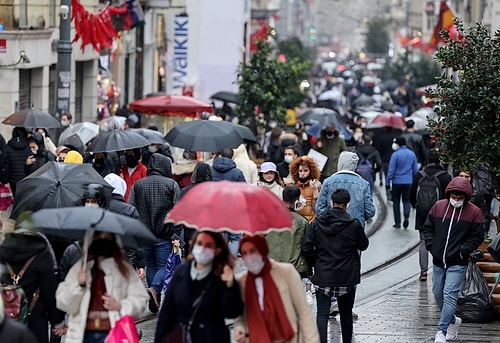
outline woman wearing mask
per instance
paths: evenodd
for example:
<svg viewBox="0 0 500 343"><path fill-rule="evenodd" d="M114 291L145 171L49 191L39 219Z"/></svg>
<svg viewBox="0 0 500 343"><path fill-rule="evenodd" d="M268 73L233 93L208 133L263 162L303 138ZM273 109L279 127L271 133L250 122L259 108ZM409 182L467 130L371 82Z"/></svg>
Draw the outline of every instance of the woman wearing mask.
<svg viewBox="0 0 500 343"><path fill-rule="evenodd" d="M259 173L259 179L257 182L257 186L265 187L271 191L282 200L282 193L284 185L277 171L276 165L272 162L264 162L261 166Z"/></svg>
<svg viewBox="0 0 500 343"><path fill-rule="evenodd" d="M141 161L141 153L139 147L134 149L130 149L125 151L126 164L122 165L119 169L116 174L123 178L126 181L127 187L124 198L128 201L129 194L132 187L134 183L138 180L147 176L147 168Z"/></svg>
<svg viewBox="0 0 500 343"><path fill-rule="evenodd" d="M298 213L305 217L308 221L310 223L316 218L315 205L321 189L321 184L319 180L320 172L316 162L310 156L301 156L293 161L290 166L290 175L294 181L294 185L300 189L301 193L301 202L305 201L305 205L296 211Z"/></svg>
<svg viewBox="0 0 500 343"><path fill-rule="evenodd" d="M68 327L65 343L103 343L118 319L125 315L131 315L138 320L146 308L149 297L141 280L124 254L121 245L121 240L112 233L96 231L88 231L84 241L84 246L89 246L86 261L82 260L74 265L69 271L64 281L59 284L56 293L57 307L69 314Z"/></svg>
<svg viewBox="0 0 500 343"><path fill-rule="evenodd" d="M252 236L244 235L240 241L240 253L248 270L237 277L245 303L245 312L243 317L239 317L234 326L233 338L237 343L305 342L318 343L319 339L318 333L311 309L307 303L300 276L291 263L280 263L268 258L269 248L264 237L259 235Z"/></svg>
<svg viewBox="0 0 500 343"><path fill-rule="evenodd" d="M186 262L176 269L165 295L158 319L155 338L155 343L170 342L178 342L173 336L181 326L193 322L189 331L193 343L230 343L230 333L224 321L225 318L235 318L241 315L243 311L243 304L238 285L235 280L233 271L234 257L230 253L226 242L221 234L207 231L195 233L191 244L192 248Z"/></svg>

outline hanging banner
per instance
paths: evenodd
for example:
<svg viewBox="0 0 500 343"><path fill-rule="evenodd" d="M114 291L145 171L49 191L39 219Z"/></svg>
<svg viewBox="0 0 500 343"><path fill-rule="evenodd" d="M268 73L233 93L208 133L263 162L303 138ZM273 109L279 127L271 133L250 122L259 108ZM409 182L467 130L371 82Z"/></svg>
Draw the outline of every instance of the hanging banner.
<svg viewBox="0 0 500 343"><path fill-rule="evenodd" d="M167 94L176 95L182 95L183 87L188 85L189 58L190 54L190 24L189 17L185 15L174 15L167 19L167 39L168 43L167 52L167 61L166 88Z"/></svg>

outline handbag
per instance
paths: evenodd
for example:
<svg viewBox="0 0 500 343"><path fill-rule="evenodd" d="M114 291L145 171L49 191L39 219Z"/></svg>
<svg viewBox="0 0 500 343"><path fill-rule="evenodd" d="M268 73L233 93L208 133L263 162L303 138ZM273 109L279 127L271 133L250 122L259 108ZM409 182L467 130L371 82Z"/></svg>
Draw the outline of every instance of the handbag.
<svg viewBox="0 0 500 343"><path fill-rule="evenodd" d="M130 315L124 315L116 322L114 327L110 331L106 338L105 343L139 343L139 339L135 322L134 318Z"/></svg>
<svg viewBox="0 0 500 343"><path fill-rule="evenodd" d="M208 289L213 279L213 276L212 278L205 287L200 294L195 300L192 305L193 309L193 312L187 324L182 323L173 330L167 334L162 338L162 343L192 343L191 335L190 331L195 317L198 310L202 302L202 300Z"/></svg>

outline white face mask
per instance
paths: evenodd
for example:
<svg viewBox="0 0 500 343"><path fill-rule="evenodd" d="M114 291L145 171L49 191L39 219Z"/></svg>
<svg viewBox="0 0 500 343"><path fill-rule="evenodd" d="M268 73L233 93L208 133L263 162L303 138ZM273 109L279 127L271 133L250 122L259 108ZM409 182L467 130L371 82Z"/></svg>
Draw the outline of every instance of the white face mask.
<svg viewBox="0 0 500 343"><path fill-rule="evenodd" d="M213 261L215 254L215 250L210 248L204 247L199 245L195 245L192 250L192 254L196 262L200 264L205 265L209 264Z"/></svg>
<svg viewBox="0 0 500 343"><path fill-rule="evenodd" d="M285 156L284 157L284 161L289 164L294 160L293 156L287 155Z"/></svg>
<svg viewBox="0 0 500 343"><path fill-rule="evenodd" d="M245 256L243 259L248 271L255 275L259 274L262 270L264 266L265 263L263 258L262 255L258 254L259 253L256 253Z"/></svg>
<svg viewBox="0 0 500 343"><path fill-rule="evenodd" d="M65 120L61 120L61 122L60 122L63 127L64 125L64 127L69 125L69 122Z"/></svg>
<svg viewBox="0 0 500 343"><path fill-rule="evenodd" d="M392 150L396 151L397 150L401 147L396 143L392 143Z"/></svg>
<svg viewBox="0 0 500 343"><path fill-rule="evenodd" d="M97 208L100 206L98 204L90 203L85 203L84 207L88 207Z"/></svg>
<svg viewBox="0 0 500 343"><path fill-rule="evenodd" d="M149 144L148 149L151 153L154 153L158 151L158 148L156 146L150 145Z"/></svg>
<svg viewBox="0 0 500 343"><path fill-rule="evenodd" d="M455 199L450 198L449 200L451 205L452 206L456 208L459 208L463 206L464 202L463 200L459 201L453 200Z"/></svg>
<svg viewBox="0 0 500 343"><path fill-rule="evenodd" d="M38 150L36 149L31 149L32 154L35 155L37 154Z"/></svg>

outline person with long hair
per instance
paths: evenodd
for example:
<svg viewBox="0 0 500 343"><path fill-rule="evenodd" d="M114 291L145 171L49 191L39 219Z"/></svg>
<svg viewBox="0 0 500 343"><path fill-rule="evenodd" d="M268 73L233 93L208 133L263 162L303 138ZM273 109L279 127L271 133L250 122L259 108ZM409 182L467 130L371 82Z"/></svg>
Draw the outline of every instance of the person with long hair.
<svg viewBox="0 0 500 343"><path fill-rule="evenodd" d="M290 165L290 175L294 181L294 185L300 189L301 193L301 197L305 199L305 205L300 209L296 210L296 212L305 217L310 224L316 217L315 207L317 199L321 189L321 184L319 180L321 173L316 162L310 156L302 156L295 159Z"/></svg>
<svg viewBox="0 0 500 343"><path fill-rule="evenodd" d="M65 343L103 343L116 322L124 315L131 315L138 320L146 308L149 297L141 280L136 273L123 251L119 237L111 233L98 231L89 231L84 240L84 247L88 246L88 253L70 269L64 281L59 284L56 293L56 302L59 309L69 314L68 327Z"/></svg>
<svg viewBox="0 0 500 343"><path fill-rule="evenodd" d="M183 326L188 329L193 343L230 343L230 334L224 320L239 317L243 312L243 304L238 285L235 279L233 271L235 257L230 253L227 243L222 234L208 231L196 232L192 239L190 252L185 263L177 267L167 289L157 323L155 338L155 343L178 342L177 335Z"/></svg>
<svg viewBox="0 0 500 343"><path fill-rule="evenodd" d="M283 182L277 170L276 165L272 162L263 162L258 173L259 177L257 184L258 186L265 187L275 194L278 198L282 199L282 193L284 186Z"/></svg>

